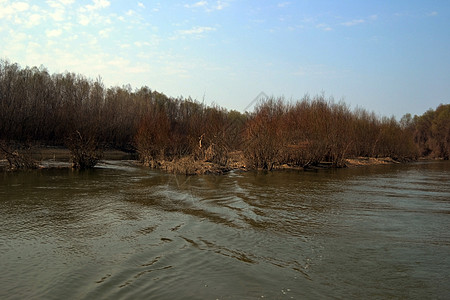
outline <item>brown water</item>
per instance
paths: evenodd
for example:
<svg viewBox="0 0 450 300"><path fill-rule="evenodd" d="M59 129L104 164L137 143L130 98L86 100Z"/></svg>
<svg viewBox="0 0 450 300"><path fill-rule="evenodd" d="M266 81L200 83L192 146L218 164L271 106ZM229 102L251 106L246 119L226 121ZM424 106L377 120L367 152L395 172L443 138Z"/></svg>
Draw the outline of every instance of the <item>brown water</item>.
<svg viewBox="0 0 450 300"><path fill-rule="evenodd" d="M135 166L127 161L110 161L91 171L46 170L6 174L0 174L0 299L313 299L324 298L347 299L385 298L444 299L450 296L450 163L440 162L307 172L242 173L236 172L223 176L205 176L187 177L170 175Z"/></svg>

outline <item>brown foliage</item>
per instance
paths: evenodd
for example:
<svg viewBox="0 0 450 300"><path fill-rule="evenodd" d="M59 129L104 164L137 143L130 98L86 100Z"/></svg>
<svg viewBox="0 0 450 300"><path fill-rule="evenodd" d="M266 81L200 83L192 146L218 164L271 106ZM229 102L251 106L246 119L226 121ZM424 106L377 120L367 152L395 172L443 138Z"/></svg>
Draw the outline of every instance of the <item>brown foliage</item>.
<svg viewBox="0 0 450 300"><path fill-rule="evenodd" d="M285 114L286 105L279 99L278 101L271 99L269 101L262 103L256 107L255 112L248 120L245 126L243 135L244 145L244 156L247 161L247 165L253 168L259 168L271 170L278 161L283 147L286 142L285 138L282 134L287 132L282 129L280 120Z"/></svg>
<svg viewBox="0 0 450 300"><path fill-rule="evenodd" d="M345 166L345 159L354 156L388 156L398 159L409 159L417 157L410 130L401 127L399 123L393 118L379 118L360 109L353 112L343 103L334 103L333 99L327 100L321 95L311 99L307 95L303 100L292 105L286 103L280 99L276 100L272 99L259 105L246 124L244 132L244 154L250 167L271 169L276 165L281 165L285 164L293 166L310 167L326 161L336 167Z"/></svg>
<svg viewBox="0 0 450 300"><path fill-rule="evenodd" d="M235 129L225 110L217 107L208 107L190 100L176 100L164 102L154 102L149 105L149 111L142 119L139 125L135 139L135 144L142 161L147 165L160 166L162 161L177 159L184 156L192 156L194 160L199 160L212 163L223 166L227 164L228 157L228 153L230 149L228 129Z"/></svg>
<svg viewBox="0 0 450 300"><path fill-rule="evenodd" d="M418 147L421 156L429 156L435 158L442 158L448 160L450 157L450 104L444 105L441 104L435 111L431 109L421 116L415 116L412 122L414 140Z"/></svg>
<svg viewBox="0 0 450 300"><path fill-rule="evenodd" d="M170 121L166 113L162 108L144 117L141 121L135 139L138 152L141 158L146 165L152 165L155 160L162 159L170 153L170 147L173 146L173 138L171 142Z"/></svg>

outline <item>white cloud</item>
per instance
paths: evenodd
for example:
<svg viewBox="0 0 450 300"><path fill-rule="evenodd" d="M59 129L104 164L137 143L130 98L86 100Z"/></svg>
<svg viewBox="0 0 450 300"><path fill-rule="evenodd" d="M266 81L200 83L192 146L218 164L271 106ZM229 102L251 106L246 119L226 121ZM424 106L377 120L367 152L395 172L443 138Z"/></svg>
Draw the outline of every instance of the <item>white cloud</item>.
<svg viewBox="0 0 450 300"><path fill-rule="evenodd" d="M279 8L283 8L291 4L291 2L280 2L282 3L278 3L277 5Z"/></svg>
<svg viewBox="0 0 450 300"><path fill-rule="evenodd" d="M145 73L149 71L150 67L151 66L141 64L141 65L129 67L126 69L127 73L136 74Z"/></svg>
<svg viewBox="0 0 450 300"><path fill-rule="evenodd" d="M228 6L229 4L223 1L217 1L216 6L213 8L216 10L221 10Z"/></svg>
<svg viewBox="0 0 450 300"><path fill-rule="evenodd" d="M354 20L341 23L341 25L346 26L353 26L361 24L365 22L365 20L363 19L354 19Z"/></svg>
<svg viewBox="0 0 450 300"><path fill-rule="evenodd" d="M112 77L117 78L113 81L116 81L116 85L120 83L123 84L126 82L126 78L124 81L124 75L128 77L132 74L141 74L149 71L150 67L148 63L139 62L135 63L128 59L120 56L104 55L102 58L103 64L102 62L102 67L108 71L110 79Z"/></svg>
<svg viewBox="0 0 450 300"><path fill-rule="evenodd" d="M99 36L103 38L107 38L111 35L109 33L113 30L110 28L106 28L108 29L103 29L98 32Z"/></svg>
<svg viewBox="0 0 450 300"><path fill-rule="evenodd" d="M366 18L354 19L353 20L341 23L341 25L349 27L359 25L367 22L368 21L375 21L378 19L378 15L377 14L373 14Z"/></svg>
<svg viewBox="0 0 450 300"><path fill-rule="evenodd" d="M13 9L19 12L24 11L29 9L29 4L24 2L17 2L10 5L14 8Z"/></svg>
<svg viewBox="0 0 450 300"><path fill-rule="evenodd" d="M134 45L137 47L149 46L152 45L148 42L142 42L136 41L138 42L134 42Z"/></svg>
<svg viewBox="0 0 450 300"><path fill-rule="evenodd" d="M173 61L169 63L164 63L164 64L162 68L162 72L169 76L177 76L183 78L189 78L191 72L188 71L191 69L187 64L186 62Z"/></svg>
<svg viewBox="0 0 450 300"><path fill-rule="evenodd" d="M62 6L62 4L60 2L52 0L48 0L47 2L46 0L47 5L53 8L61 8Z"/></svg>
<svg viewBox="0 0 450 300"><path fill-rule="evenodd" d="M99 13L95 11L92 11L88 12L83 9L85 8L80 8L76 16L78 20L78 23L84 26L87 26L93 24L97 25L100 24L104 26L105 25L110 25L114 22L111 19L112 15L107 15ZM119 17L119 20L123 21L125 20L123 17Z"/></svg>
<svg viewBox="0 0 450 300"><path fill-rule="evenodd" d="M200 34L207 32L214 31L217 29L213 27L202 27L198 26L191 29L186 30L182 30L178 31L181 35L185 35Z"/></svg>
<svg viewBox="0 0 450 300"><path fill-rule="evenodd" d="M52 19L59 22L64 20L65 18L65 10L60 8L59 8L49 15L53 18Z"/></svg>
<svg viewBox="0 0 450 300"><path fill-rule="evenodd" d="M230 5L229 4L229 3L225 1L217 1L213 4L211 4L207 1L203 0L190 4L186 4L185 7L188 8L203 8L208 12L216 11L221 10Z"/></svg>
<svg viewBox="0 0 450 300"><path fill-rule="evenodd" d="M37 50L41 49L41 45L39 43L33 42L29 42L27 48L27 50L31 51L36 50Z"/></svg>
<svg viewBox="0 0 450 300"><path fill-rule="evenodd" d="M93 4L91 5L87 5L82 8L81 7L81 11L93 11L109 7L110 6L110 2L106 0L93 0Z"/></svg>
<svg viewBox="0 0 450 300"><path fill-rule="evenodd" d="M66 23L59 25L61 26L60 28L67 32L71 32L76 25L70 22L66 22Z"/></svg>
<svg viewBox="0 0 450 300"><path fill-rule="evenodd" d="M66 38L67 41L71 42L77 40L78 40L79 37L76 33L75 35L71 35Z"/></svg>
<svg viewBox="0 0 450 300"><path fill-rule="evenodd" d="M138 5L139 7L144 8L145 8L145 5L141 2L139 2Z"/></svg>
<svg viewBox="0 0 450 300"><path fill-rule="evenodd" d="M46 36L50 38L53 37L57 37L61 35L62 34L62 30L60 29L55 29L51 30L46 30Z"/></svg>
<svg viewBox="0 0 450 300"><path fill-rule="evenodd" d="M11 16L24 11L28 10L30 7L28 3L24 2L16 2L6 6L0 9L0 19L1 19L5 17L10 18Z"/></svg>
<svg viewBox="0 0 450 300"><path fill-rule="evenodd" d="M130 63L130 61L121 57L117 57L109 61L108 64L109 65L123 69L123 68L128 67L128 66Z"/></svg>
<svg viewBox="0 0 450 300"><path fill-rule="evenodd" d="M90 18L88 16L84 15L80 15L79 18L79 23L84 26L90 25L89 24L90 22Z"/></svg>
<svg viewBox="0 0 450 300"><path fill-rule="evenodd" d="M95 37L91 35L88 39L87 45L94 47L98 45L98 39Z"/></svg>
<svg viewBox="0 0 450 300"><path fill-rule="evenodd" d="M50 7L59 8L73 4L76 1L72 0L47 0L46 2Z"/></svg>
<svg viewBox="0 0 450 300"><path fill-rule="evenodd" d="M63 4L61 2L54 0L47 0L46 2L48 6L49 6L53 8L63 8Z"/></svg>
<svg viewBox="0 0 450 300"><path fill-rule="evenodd" d="M11 29L8 31L9 35L9 40L8 38L9 43L2 45L2 55L3 55L8 58L17 56L18 53L22 53L25 51L30 38L27 34L21 32L17 32Z"/></svg>
<svg viewBox="0 0 450 300"><path fill-rule="evenodd" d="M199 1L193 4L186 4L185 7L188 8L204 7L209 4L208 3L207 1Z"/></svg>
<svg viewBox="0 0 450 300"><path fill-rule="evenodd" d="M42 22L40 21L44 18L41 15L37 14L32 14L28 19L28 21L26 25L29 27L31 27L39 25Z"/></svg>
<svg viewBox="0 0 450 300"><path fill-rule="evenodd" d="M12 38L14 42L21 42L21 43L28 39L30 37L26 34L21 32L15 32L14 30L10 30L10 35Z"/></svg>
<svg viewBox="0 0 450 300"><path fill-rule="evenodd" d="M94 7L98 9L101 8L105 8L109 6L110 6L110 2L106 0L93 0L94 4Z"/></svg>
<svg viewBox="0 0 450 300"><path fill-rule="evenodd" d="M49 0L45 2L48 4L47 5L54 9L54 11L48 14L53 20L59 22L63 21L67 19L66 12L67 7L74 3L74 0Z"/></svg>
<svg viewBox="0 0 450 300"><path fill-rule="evenodd" d="M438 12L434 11L429 13L426 15L432 17L433 16L437 16L438 14Z"/></svg>
<svg viewBox="0 0 450 300"><path fill-rule="evenodd" d="M329 26L326 24L323 23L316 25L316 28L323 29L321 30L328 31L332 31L333 29Z"/></svg>

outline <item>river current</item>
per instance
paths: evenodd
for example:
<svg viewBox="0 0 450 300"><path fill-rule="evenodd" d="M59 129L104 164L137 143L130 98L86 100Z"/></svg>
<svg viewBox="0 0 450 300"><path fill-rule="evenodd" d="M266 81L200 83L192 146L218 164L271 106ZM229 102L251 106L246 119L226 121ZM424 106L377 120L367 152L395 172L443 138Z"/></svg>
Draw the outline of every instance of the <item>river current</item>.
<svg viewBox="0 0 450 300"><path fill-rule="evenodd" d="M107 161L90 171L82 172L60 169L0 174L0 299L330 299L444 299L450 296L450 162L421 162L402 165L387 165L334 170L257 172L232 172L226 175L178 176L139 167L128 161Z"/></svg>

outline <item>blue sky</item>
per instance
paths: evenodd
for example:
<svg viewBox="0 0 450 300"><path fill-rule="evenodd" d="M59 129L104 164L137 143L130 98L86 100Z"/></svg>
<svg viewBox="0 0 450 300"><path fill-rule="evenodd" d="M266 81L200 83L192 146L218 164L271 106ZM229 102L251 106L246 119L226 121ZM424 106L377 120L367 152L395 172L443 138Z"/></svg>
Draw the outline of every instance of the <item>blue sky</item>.
<svg viewBox="0 0 450 300"><path fill-rule="evenodd" d="M44 65L51 73L69 71L83 74L91 78L101 76L106 86L131 84L133 88L147 86L171 96L189 96L200 101L242 111L260 93L296 100L306 95L324 94L346 102L351 108L362 107L381 115L401 117L404 113L421 114L441 103L450 103L450 1L417 0L366 1L358 0L242 1L234 0L212 1L124 1L102 0L76 1L72 0L20 1L0 0L0 58L19 63L22 67Z"/></svg>

